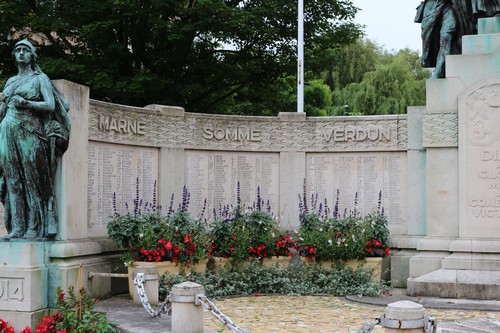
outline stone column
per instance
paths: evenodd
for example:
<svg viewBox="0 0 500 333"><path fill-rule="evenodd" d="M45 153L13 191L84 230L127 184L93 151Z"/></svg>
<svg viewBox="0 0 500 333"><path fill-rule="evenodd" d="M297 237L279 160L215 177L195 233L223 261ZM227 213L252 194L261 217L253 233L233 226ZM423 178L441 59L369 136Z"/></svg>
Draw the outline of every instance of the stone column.
<svg viewBox="0 0 500 333"><path fill-rule="evenodd" d="M191 282L185 282L173 286L171 294L172 306L172 332L179 333L203 333L204 329L203 308L202 304L197 301L197 296L204 296L204 287L198 284Z"/></svg>

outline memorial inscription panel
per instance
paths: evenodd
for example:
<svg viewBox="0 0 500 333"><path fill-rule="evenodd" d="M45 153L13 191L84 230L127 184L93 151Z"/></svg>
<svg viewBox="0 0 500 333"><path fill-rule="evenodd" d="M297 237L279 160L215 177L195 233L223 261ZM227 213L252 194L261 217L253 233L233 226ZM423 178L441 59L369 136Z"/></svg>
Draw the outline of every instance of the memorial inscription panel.
<svg viewBox="0 0 500 333"><path fill-rule="evenodd" d="M211 218L213 209L217 210L226 205L236 205L238 182L240 190L241 204L251 206L256 202L257 188L259 188L261 197L265 202L269 201L274 213L278 214L279 202L279 153L229 152L201 151L186 151L186 185L191 197L189 210L196 218L201 213L206 202L205 212L210 212L205 217Z"/></svg>
<svg viewBox="0 0 500 333"><path fill-rule="evenodd" d="M93 237L107 236L107 222L114 212L113 197L116 193L116 209L120 214L128 211L133 213L134 205L134 199L136 195L136 185L138 180L140 198L143 203L152 202L154 185L158 178L158 150L154 148L139 147L95 142L89 142L88 153L88 183L87 214L88 236Z"/></svg>
<svg viewBox="0 0 500 333"><path fill-rule="evenodd" d="M500 136L499 132L500 116L500 84L485 86L468 96L465 102L466 112L460 113L460 128L461 132L460 145L460 176L461 184L460 191L461 209L460 216L461 222L460 237L476 237L491 238L498 237L500 230Z"/></svg>
<svg viewBox="0 0 500 333"><path fill-rule="evenodd" d="M355 198L357 193L357 211L363 214L376 212L378 207L379 193L383 194L381 205L388 219L390 227L405 223L406 219L405 213L407 204L406 199L406 154L402 152L385 152L375 153L307 153L307 182L308 198L317 194L319 202L324 203L326 198L328 208L333 211L337 197L338 190L339 213L343 214L345 209L348 213L354 209Z"/></svg>

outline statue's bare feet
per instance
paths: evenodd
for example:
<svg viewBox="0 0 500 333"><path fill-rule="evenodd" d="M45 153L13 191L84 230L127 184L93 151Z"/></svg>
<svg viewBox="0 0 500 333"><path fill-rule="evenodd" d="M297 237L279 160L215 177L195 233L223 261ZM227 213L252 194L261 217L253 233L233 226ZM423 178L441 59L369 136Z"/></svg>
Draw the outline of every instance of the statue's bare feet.
<svg viewBox="0 0 500 333"><path fill-rule="evenodd" d="M37 233L36 232L32 230L28 230L23 237L25 239L33 239L37 237Z"/></svg>
<svg viewBox="0 0 500 333"><path fill-rule="evenodd" d="M8 235L4 237L5 240L9 240L13 238L19 238L23 237L23 235L21 231L12 231L12 232L8 234Z"/></svg>

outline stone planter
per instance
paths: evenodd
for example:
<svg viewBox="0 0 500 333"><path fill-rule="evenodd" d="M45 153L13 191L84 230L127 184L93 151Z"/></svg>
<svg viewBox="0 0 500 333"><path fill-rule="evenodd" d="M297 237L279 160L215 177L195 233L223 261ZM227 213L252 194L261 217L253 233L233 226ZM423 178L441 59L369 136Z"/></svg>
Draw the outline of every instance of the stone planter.
<svg viewBox="0 0 500 333"><path fill-rule="evenodd" d="M229 270L234 267L232 261L231 263L231 258L211 257L207 266L207 268L213 271L222 270ZM286 268L290 263L293 257L288 257L282 256L278 257L272 256L274 257L263 259L260 263L266 266L277 266L280 268ZM255 262L259 261L255 258L250 258L239 265L240 268L246 268L251 262Z"/></svg>
<svg viewBox="0 0 500 333"><path fill-rule="evenodd" d="M268 266L276 266L280 268L287 268L293 259L293 257L285 256L276 257L274 256L270 258L265 258L262 262L263 265Z"/></svg>
<svg viewBox="0 0 500 333"><path fill-rule="evenodd" d="M323 267L330 267L335 266L335 264L339 262L355 270L359 267L362 267L368 269L373 269L371 273L371 277L375 280L380 281L382 277L382 267L384 258L378 257L368 257L363 260L336 261L329 260L325 261L317 262L310 262L309 264L322 266Z"/></svg>
<svg viewBox="0 0 500 333"><path fill-rule="evenodd" d="M181 271L188 272L192 271L201 273L205 272L206 267L206 263L205 261L189 267L171 262L167 261L163 262L134 262L127 266L129 278L128 277L129 289L129 293L135 304L140 304L141 302L134 284L134 279L138 273L145 273L145 280L143 284L150 304L156 306L159 302L158 296L159 294L159 279L164 273L179 274Z"/></svg>

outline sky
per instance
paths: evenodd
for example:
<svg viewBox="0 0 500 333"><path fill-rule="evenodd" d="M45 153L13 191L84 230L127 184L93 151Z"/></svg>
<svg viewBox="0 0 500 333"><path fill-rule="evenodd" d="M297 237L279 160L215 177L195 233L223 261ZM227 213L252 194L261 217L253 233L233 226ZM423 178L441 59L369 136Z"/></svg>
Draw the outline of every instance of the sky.
<svg viewBox="0 0 500 333"><path fill-rule="evenodd" d="M418 50L421 55L421 49L420 24L413 22L417 6L420 4L420 0L352 0L353 4L360 9L358 12L354 21L360 24L366 25L365 29L366 37L388 50L399 50L408 47L413 50Z"/></svg>

